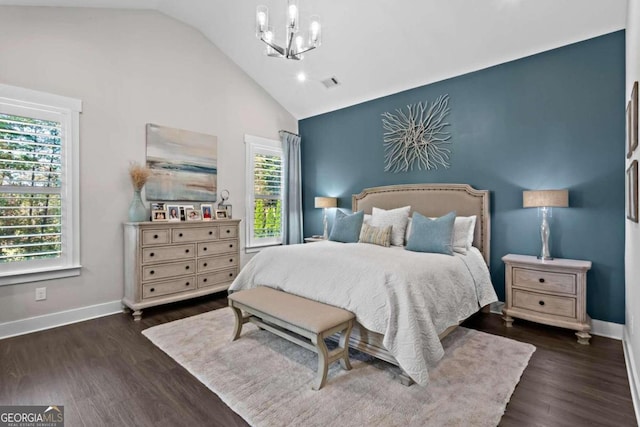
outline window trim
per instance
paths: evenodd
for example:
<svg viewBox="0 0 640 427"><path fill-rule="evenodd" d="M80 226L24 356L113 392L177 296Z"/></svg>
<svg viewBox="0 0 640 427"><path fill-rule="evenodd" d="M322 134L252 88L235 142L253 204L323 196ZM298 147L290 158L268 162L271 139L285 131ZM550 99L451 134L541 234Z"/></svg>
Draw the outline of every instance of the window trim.
<svg viewBox="0 0 640 427"><path fill-rule="evenodd" d="M254 197L253 174L253 149L257 147L268 150L272 150L281 154L283 161L283 171L284 169L284 153L281 141L245 134L244 139L246 147L245 157L246 165L245 171L246 191L246 199L245 203L246 209L246 234L245 249L247 253L256 252L263 248L271 246L278 246L283 244L282 234L279 239L266 239L259 243L255 243L252 238L253 230L253 203ZM283 227L284 225L286 213L283 208L281 218ZM284 192L281 196L284 197Z"/></svg>
<svg viewBox="0 0 640 427"><path fill-rule="evenodd" d="M62 148L64 165L62 178L64 183L61 193L63 197L64 203L62 207L63 213L68 219L63 222L64 255L60 258L45 260L38 260L19 262L6 264L0 273L0 286L9 285L76 276L80 275L80 231L79 208L79 115L82 110L82 101L76 99L14 86L0 84L0 104L8 109L29 110L47 115L55 115L59 118L65 137Z"/></svg>

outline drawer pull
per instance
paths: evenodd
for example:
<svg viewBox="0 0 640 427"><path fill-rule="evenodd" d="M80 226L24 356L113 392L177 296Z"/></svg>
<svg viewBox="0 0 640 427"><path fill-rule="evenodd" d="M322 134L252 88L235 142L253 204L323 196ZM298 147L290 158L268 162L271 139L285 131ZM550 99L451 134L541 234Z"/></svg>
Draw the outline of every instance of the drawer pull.
<svg viewBox="0 0 640 427"><path fill-rule="evenodd" d="M150 288L150 292L154 292L155 290L155 288Z"/></svg>
<svg viewBox="0 0 640 427"><path fill-rule="evenodd" d="M212 235L214 233L211 231L209 231L209 235Z"/></svg>
<svg viewBox="0 0 640 427"><path fill-rule="evenodd" d="M540 299L539 304L540 306L544 306L545 304L545 302L541 300Z"/></svg>
<svg viewBox="0 0 640 427"><path fill-rule="evenodd" d="M233 244L231 244L230 243L229 248L233 248Z"/></svg>
<svg viewBox="0 0 640 427"><path fill-rule="evenodd" d="M157 239L159 237L156 233L153 237L155 239Z"/></svg>
<svg viewBox="0 0 640 427"><path fill-rule="evenodd" d="M150 257L154 257L155 254L154 253L150 253Z"/></svg>
<svg viewBox="0 0 640 427"><path fill-rule="evenodd" d="M543 278L539 278L539 282L541 283L545 283L545 279Z"/></svg>
<svg viewBox="0 0 640 427"><path fill-rule="evenodd" d="M188 248L187 250L186 248L185 253L189 253L190 252Z"/></svg>
<svg viewBox="0 0 640 427"><path fill-rule="evenodd" d="M184 269L189 270L190 267L188 265L184 267L186 268Z"/></svg>
<svg viewBox="0 0 640 427"><path fill-rule="evenodd" d="M203 282L207 282L207 280L209 279L205 278L204 277Z"/></svg>
<svg viewBox="0 0 640 427"><path fill-rule="evenodd" d="M230 229L227 229L226 232L228 235L230 233Z"/></svg>
<svg viewBox="0 0 640 427"><path fill-rule="evenodd" d="M233 262L233 259L229 259L229 262Z"/></svg>
<svg viewBox="0 0 640 427"><path fill-rule="evenodd" d="M209 264L205 263L203 265L204 267L208 267L206 266Z"/></svg>
<svg viewBox="0 0 640 427"><path fill-rule="evenodd" d="M190 284L190 282L186 282L185 285L186 286L188 287Z"/></svg>
<svg viewBox="0 0 640 427"><path fill-rule="evenodd" d="M207 251L207 247L205 247L204 246L203 251Z"/></svg>
<svg viewBox="0 0 640 427"><path fill-rule="evenodd" d="M233 277L233 273L229 273L229 277Z"/></svg>
<svg viewBox="0 0 640 427"><path fill-rule="evenodd" d="M148 273L151 275L152 275L156 272L153 270L152 270Z"/></svg>
<svg viewBox="0 0 640 427"><path fill-rule="evenodd" d="M179 233L179 237L183 237L183 233Z"/></svg>

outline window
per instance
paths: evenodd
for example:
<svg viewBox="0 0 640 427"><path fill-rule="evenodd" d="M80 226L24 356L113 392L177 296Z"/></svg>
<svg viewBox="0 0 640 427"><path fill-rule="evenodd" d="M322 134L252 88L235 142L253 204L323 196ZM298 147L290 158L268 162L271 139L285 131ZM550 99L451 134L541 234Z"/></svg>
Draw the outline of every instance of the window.
<svg viewBox="0 0 640 427"><path fill-rule="evenodd" d="M283 174L283 153L280 141L245 135L247 161L247 248L281 244L283 239L283 187L284 183Z"/></svg>
<svg viewBox="0 0 640 427"><path fill-rule="evenodd" d="M81 101L6 85L0 85L0 285L79 275L79 236L77 164L78 152L78 123Z"/></svg>

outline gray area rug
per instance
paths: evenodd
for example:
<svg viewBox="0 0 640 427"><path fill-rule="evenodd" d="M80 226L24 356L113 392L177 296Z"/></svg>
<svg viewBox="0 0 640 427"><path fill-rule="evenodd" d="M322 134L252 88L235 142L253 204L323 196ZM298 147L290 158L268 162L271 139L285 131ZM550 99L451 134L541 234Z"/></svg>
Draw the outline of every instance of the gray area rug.
<svg viewBox="0 0 640 427"><path fill-rule="evenodd" d="M234 321L231 309L225 308L146 329L143 334L213 391L231 408L252 425L262 426L494 426L498 424L509 400L535 348L531 345L461 327L444 339L445 356L430 372L430 384L426 387L401 385L394 377L398 372L397 368L358 352L352 352L352 371L343 371L337 362L330 367L327 385L319 391L310 390L315 375L317 355L250 324L245 325L240 339L230 344Z"/></svg>

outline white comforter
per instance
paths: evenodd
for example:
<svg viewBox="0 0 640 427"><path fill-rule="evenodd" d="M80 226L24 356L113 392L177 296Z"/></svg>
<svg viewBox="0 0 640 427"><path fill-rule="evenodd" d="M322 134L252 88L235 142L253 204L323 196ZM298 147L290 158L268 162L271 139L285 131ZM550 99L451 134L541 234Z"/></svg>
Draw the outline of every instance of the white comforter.
<svg viewBox="0 0 640 427"><path fill-rule="evenodd" d="M396 359L403 370L418 384L428 384L428 366L438 361L444 353L438 335L450 326L458 324L483 306L497 300L486 265L479 251L475 247L465 255L447 255L411 252L400 248L387 248L369 244L320 242L310 244L283 246L264 249L245 266L230 287L230 291L266 286L346 309L354 313L359 323L370 330L384 335L383 345Z"/></svg>

